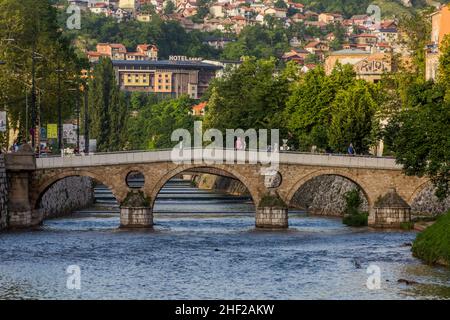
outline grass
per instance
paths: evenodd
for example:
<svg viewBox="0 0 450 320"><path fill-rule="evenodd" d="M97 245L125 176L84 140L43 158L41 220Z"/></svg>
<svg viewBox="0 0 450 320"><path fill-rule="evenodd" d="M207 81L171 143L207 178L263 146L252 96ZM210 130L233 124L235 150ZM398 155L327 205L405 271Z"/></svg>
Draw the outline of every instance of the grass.
<svg viewBox="0 0 450 320"><path fill-rule="evenodd" d="M403 222L400 224L400 228L404 230L412 230L414 227L414 222Z"/></svg>
<svg viewBox="0 0 450 320"><path fill-rule="evenodd" d="M346 203L346 207L344 213L343 224L354 227L362 227L368 225L368 213L359 211L359 209L362 203L362 199L361 199L359 189L354 189L347 192L344 196Z"/></svg>
<svg viewBox="0 0 450 320"><path fill-rule="evenodd" d="M414 256L421 259L428 264L438 264L450 266L450 210L447 213L439 217L435 223L419 234L413 244L412 250Z"/></svg>
<svg viewBox="0 0 450 320"><path fill-rule="evenodd" d="M344 224L349 226L356 227L360 227L367 226L368 224L368 214L363 212L359 213L344 216L343 221Z"/></svg>

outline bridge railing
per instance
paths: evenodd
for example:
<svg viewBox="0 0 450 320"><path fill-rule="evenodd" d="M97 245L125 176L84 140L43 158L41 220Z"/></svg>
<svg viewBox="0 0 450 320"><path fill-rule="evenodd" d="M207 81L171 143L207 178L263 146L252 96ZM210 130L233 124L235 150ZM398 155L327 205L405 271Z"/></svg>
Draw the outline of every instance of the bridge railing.
<svg viewBox="0 0 450 320"><path fill-rule="evenodd" d="M98 166L128 164L163 162L176 162L173 158L173 149L162 149L164 150L141 151L126 151L97 153L81 156L76 155L64 157L46 157L36 159L37 169L43 169L50 168ZM291 164L324 166L358 168L390 169L397 170L402 168L394 162L396 161L392 158L369 156L354 156L334 154L295 152L283 152L279 152L279 157L272 159L282 164ZM248 151L230 149L220 150L225 151L221 159L205 157L201 149L189 148L191 149L183 149L182 163L186 163L192 161L196 163L217 164L217 163L234 164L238 165L240 162L234 161L237 159L245 159L244 163L252 163L248 159L258 159L258 163L266 164L268 152ZM180 162L180 158L177 158L178 162Z"/></svg>
<svg viewBox="0 0 450 320"><path fill-rule="evenodd" d="M110 155L115 154L152 152L159 152L172 151L174 148L160 148L162 149L142 150L129 150L123 151L101 152L92 152L88 154L72 154L63 156L59 154L55 155L43 155L37 157L39 158L51 158L72 157L76 157L90 155ZM379 156L368 154L358 154L352 155L341 153L312 152L290 151L279 150L277 151L267 151L270 152L278 152L281 154L289 154L312 155L340 156L358 157L363 158L373 158L392 159L396 159L391 156ZM260 150L256 149L246 149L245 152L261 152ZM240 150L225 148L221 150L228 151L243 151L245 150ZM205 150L205 148L190 148L188 149L182 149L185 150Z"/></svg>

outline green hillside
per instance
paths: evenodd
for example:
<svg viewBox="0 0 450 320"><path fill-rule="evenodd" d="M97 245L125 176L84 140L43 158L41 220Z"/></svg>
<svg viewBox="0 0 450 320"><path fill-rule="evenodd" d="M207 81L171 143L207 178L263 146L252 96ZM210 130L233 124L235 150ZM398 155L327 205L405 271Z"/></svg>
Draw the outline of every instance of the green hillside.
<svg viewBox="0 0 450 320"><path fill-rule="evenodd" d="M414 10L426 7L432 0L410 0L411 6L410 8L402 4L403 0L302 0L298 2L304 3L307 8L320 12L340 12L347 18L355 14L359 14L364 13L370 4L375 4L379 5L381 9L382 17L391 17L409 13ZM447 1L439 1L442 2L449 2Z"/></svg>

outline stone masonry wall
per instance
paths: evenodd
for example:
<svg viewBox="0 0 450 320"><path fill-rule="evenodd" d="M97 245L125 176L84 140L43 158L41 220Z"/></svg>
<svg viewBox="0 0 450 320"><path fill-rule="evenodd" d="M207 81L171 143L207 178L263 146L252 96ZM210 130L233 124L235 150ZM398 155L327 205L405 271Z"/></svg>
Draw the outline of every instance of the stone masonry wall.
<svg viewBox="0 0 450 320"><path fill-rule="evenodd" d="M92 179L87 177L67 177L57 182L50 187L43 196L41 200L40 206L44 212L45 218L51 218L63 216L69 214L75 210L83 209L91 205L94 201L93 184Z"/></svg>
<svg viewBox="0 0 450 320"><path fill-rule="evenodd" d="M435 216L450 210L450 196L440 201L435 194L435 188L430 184L419 193L413 200L411 204L411 212L413 216Z"/></svg>
<svg viewBox="0 0 450 320"><path fill-rule="evenodd" d="M358 186L348 179L338 176L327 176L323 175L311 180L298 190L294 196L291 205L297 208L305 210L313 214L324 215L334 215L338 216L342 215L346 205L344 197L345 193ZM412 216L434 216L450 210L450 196L440 202L434 194L434 188L431 184L417 195L411 204L411 212ZM363 200L363 204L360 210L367 211L368 207L367 201L362 191L360 195Z"/></svg>
<svg viewBox="0 0 450 320"><path fill-rule="evenodd" d="M320 215L341 216L344 212L346 204L344 196L346 192L350 191L357 187L357 185L348 179L339 176L325 175L314 178L303 185L295 194L292 200L291 205L296 208L308 211L310 213ZM367 200L362 192L360 192L360 196L363 201L360 209L363 211L368 211L368 204Z"/></svg>
<svg viewBox="0 0 450 320"><path fill-rule="evenodd" d="M8 193L7 186L7 180L5 166L4 155L0 154L0 230L6 227L7 221L7 191Z"/></svg>
<svg viewBox="0 0 450 320"><path fill-rule="evenodd" d="M208 174L203 174L195 177L194 181L200 189L213 190L230 194L235 195L246 196L250 194L244 184L242 184L239 180Z"/></svg>

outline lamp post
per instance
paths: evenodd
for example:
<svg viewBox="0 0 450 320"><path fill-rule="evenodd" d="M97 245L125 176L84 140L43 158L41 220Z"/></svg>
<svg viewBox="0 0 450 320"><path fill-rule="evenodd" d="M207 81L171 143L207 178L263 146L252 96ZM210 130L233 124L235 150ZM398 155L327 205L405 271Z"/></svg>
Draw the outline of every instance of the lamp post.
<svg viewBox="0 0 450 320"><path fill-rule="evenodd" d="M87 71L87 73L81 77L83 79L82 90L84 94L84 117L83 121L84 125L84 150L83 150L85 154L89 154L89 126L88 105L88 91L89 89L88 84L88 80L89 76Z"/></svg>
<svg viewBox="0 0 450 320"><path fill-rule="evenodd" d="M61 73L65 71L61 69L60 70L60 65L58 62L58 69L54 71L57 73L58 77L58 90L57 101L58 121L57 127L58 143L58 149L61 150L62 148L63 131L62 116L61 94Z"/></svg>
<svg viewBox="0 0 450 320"><path fill-rule="evenodd" d="M77 134L77 140L76 147L78 154L80 151L80 108L78 92L80 90L76 88L70 88L69 91L72 91L76 93L75 96L75 103L76 111L75 109L76 115Z"/></svg>

